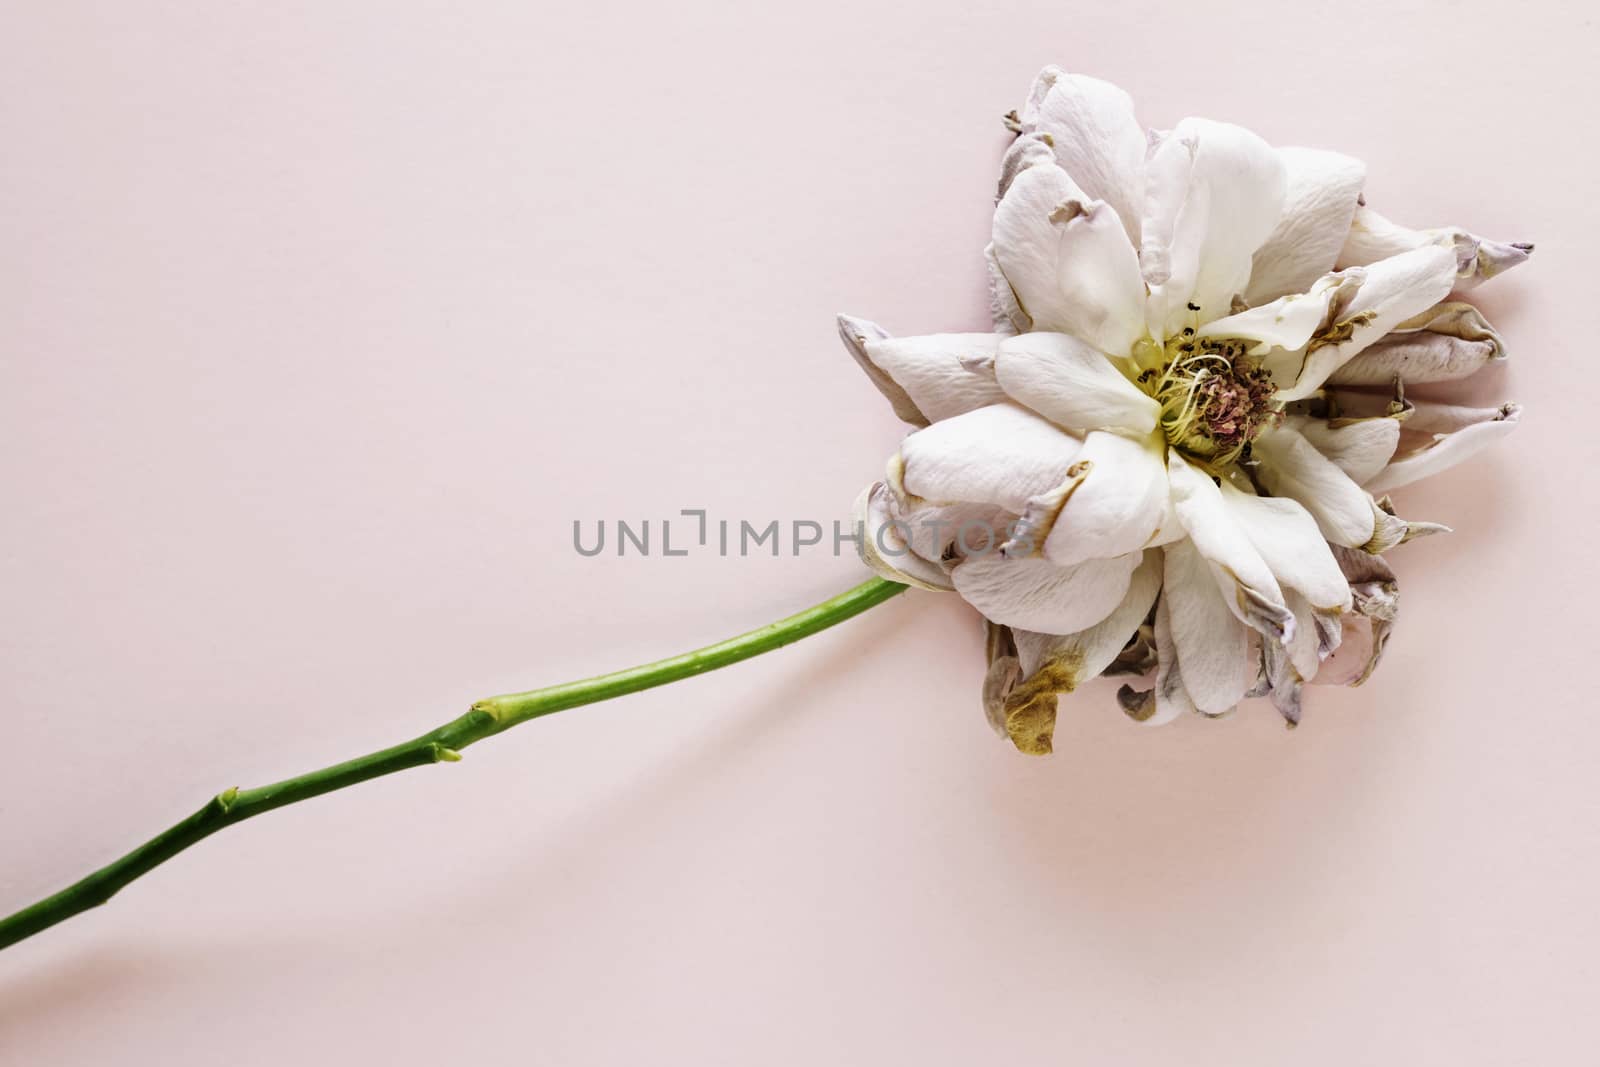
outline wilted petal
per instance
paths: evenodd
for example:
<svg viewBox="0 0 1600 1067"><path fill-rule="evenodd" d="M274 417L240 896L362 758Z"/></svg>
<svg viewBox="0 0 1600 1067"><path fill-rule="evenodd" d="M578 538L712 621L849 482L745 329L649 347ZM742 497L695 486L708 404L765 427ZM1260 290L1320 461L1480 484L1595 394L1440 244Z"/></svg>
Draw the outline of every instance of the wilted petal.
<svg viewBox="0 0 1600 1067"><path fill-rule="evenodd" d="M1064 508L1083 483L1093 464L1076 459L1067 469L1061 482L1046 492L1029 499L1001 548L1002 554L1012 558L1042 557L1044 546Z"/></svg>
<svg viewBox="0 0 1600 1067"><path fill-rule="evenodd" d="M1002 199L1018 175L1031 167L1043 164L1054 164L1056 161L1050 138L1040 133L1024 133L1015 140L1002 158L1001 171L996 200Z"/></svg>
<svg viewBox="0 0 1600 1067"><path fill-rule="evenodd" d="M1363 484L1384 468L1394 454L1399 443L1402 423L1402 414L1367 417L1338 417L1326 419L1297 415L1286 417L1285 424L1305 437L1319 452L1338 466L1357 484Z"/></svg>
<svg viewBox="0 0 1600 1067"><path fill-rule="evenodd" d="M1111 360L1082 341L1062 333L1034 332L1002 340L995 363L996 379L1007 394L1058 425L1077 430L1119 429L1138 435L1149 434L1155 427L1161 410L1155 400L1137 388Z"/></svg>
<svg viewBox="0 0 1600 1067"><path fill-rule="evenodd" d="M1403 386L1391 382L1391 387L1383 390L1326 387L1315 399L1290 406L1287 410L1332 419L1360 419L1385 417L1405 421L1409 418L1414 407L1412 401L1405 396Z"/></svg>
<svg viewBox="0 0 1600 1067"><path fill-rule="evenodd" d="M1302 679L1293 666L1287 649L1274 645L1264 645L1261 651L1262 667L1262 679L1265 683L1265 691L1262 695L1268 696L1290 727L1298 725L1301 717Z"/></svg>
<svg viewBox="0 0 1600 1067"><path fill-rule="evenodd" d="M1118 556L1144 548L1155 537L1166 514L1169 496L1163 442L1154 433L1142 441L1101 430L1087 435L1074 463L1089 463L1083 479L1060 509L1042 545L1043 556L1063 567L1088 559Z"/></svg>
<svg viewBox="0 0 1600 1067"><path fill-rule="evenodd" d="M1318 676L1318 683L1360 685L1376 670L1398 613L1398 583L1392 570L1381 557L1357 550L1331 546L1340 566L1351 586L1355 610L1354 617L1347 617L1343 643Z"/></svg>
<svg viewBox="0 0 1600 1067"><path fill-rule="evenodd" d="M1164 592L1157 605L1153 630L1157 653L1157 671L1153 689L1142 692L1125 685L1120 688L1117 695L1118 702L1128 716L1141 724L1154 726L1169 723L1184 714L1198 711L1184 684L1178 655L1173 637L1169 596Z"/></svg>
<svg viewBox="0 0 1600 1067"><path fill-rule="evenodd" d="M1168 469L1174 506L1178 516L1198 552L1208 561L1214 580L1229 610L1242 622L1262 633L1268 640L1287 640L1293 628L1293 619L1285 605L1281 590L1266 562L1225 506L1220 490L1211 477L1187 463L1175 449L1169 454Z"/></svg>
<svg viewBox="0 0 1600 1067"><path fill-rule="evenodd" d="M1244 294L1250 276L1252 256L1274 229L1281 217L1285 191L1285 168L1277 153L1252 132L1228 124L1189 118L1159 140L1150 151L1146 169L1146 206L1141 233L1140 263L1150 291L1148 326L1158 341L1197 321L1203 323L1230 313L1234 296Z"/></svg>
<svg viewBox="0 0 1600 1067"><path fill-rule="evenodd" d="M951 573L957 591L987 618L1009 626L1049 634L1072 634L1103 621L1125 597L1132 572L1142 560L1142 552L1107 560L1094 560L1063 569L1041 558L1013 559L997 553L961 561Z"/></svg>
<svg viewBox="0 0 1600 1067"><path fill-rule="evenodd" d="M1148 616L1130 637L1127 644L1103 673L1107 675L1144 675L1155 669L1157 662L1157 655L1152 618Z"/></svg>
<svg viewBox="0 0 1600 1067"><path fill-rule="evenodd" d="M1422 416L1422 423L1414 427L1419 430L1426 430L1430 419L1437 419L1440 425L1454 425L1454 429L1434 433L1426 445L1398 456L1366 484L1366 489L1376 493L1386 492L1441 472L1469 458L1514 430L1520 419L1521 409L1514 403L1493 409L1470 409L1431 404L1432 409L1448 408L1448 411L1433 410ZM1422 414L1423 405L1418 404L1418 415Z"/></svg>
<svg viewBox="0 0 1600 1067"><path fill-rule="evenodd" d="M1286 171L1286 192L1282 214L1272 233L1254 254L1246 300L1255 306L1288 294L1304 292L1321 276L1333 269L1354 217L1365 178L1365 166L1361 161L1335 152L1307 148L1291 147L1277 149Z"/></svg>
<svg viewBox="0 0 1600 1067"><path fill-rule="evenodd" d="M1444 301L1399 324L1394 330L1401 332L1424 330L1466 340L1491 342L1498 355L1503 355L1503 346L1498 333L1474 305L1460 301Z"/></svg>
<svg viewBox="0 0 1600 1067"><path fill-rule="evenodd" d="M1526 243L1506 243L1483 238L1456 227L1414 230L1398 225L1366 206L1361 206L1355 213L1349 233L1338 260L1338 266L1363 265L1406 251L1426 246L1444 247L1450 250L1456 262L1454 289L1468 289L1525 261L1533 251L1534 245Z"/></svg>
<svg viewBox="0 0 1600 1067"><path fill-rule="evenodd" d="M1023 752L1040 753L1051 751L1057 694L1067 693L1106 670L1148 616L1162 584L1162 553L1151 549L1134 570L1121 603L1102 621L1082 632L1059 636L1016 630L1012 634L1020 661L1021 680L1005 691L998 713L1002 729ZM991 669L991 677L1009 671L1005 665Z"/></svg>
<svg viewBox="0 0 1600 1067"><path fill-rule="evenodd" d="M1019 752L1028 755L1049 755L1053 750L1053 733L1057 715L1059 694L1048 686L1048 679L1041 678L1036 686L1023 683L1016 683L999 705L998 714L1002 736L1009 737Z"/></svg>
<svg viewBox="0 0 1600 1067"><path fill-rule="evenodd" d="M1342 618L1341 644L1322 665L1314 681L1317 685L1355 685L1369 675L1369 668L1374 658L1375 646L1372 620L1359 614L1349 614Z"/></svg>
<svg viewBox="0 0 1600 1067"><path fill-rule="evenodd" d="M981 692L981 699L986 719L998 735L1003 738L1009 737L1007 726L1006 702L1021 677L1021 666L1012 631L1007 627L996 624L986 619L985 624L987 669Z"/></svg>
<svg viewBox="0 0 1600 1067"><path fill-rule="evenodd" d="M1291 646L1291 658L1301 672L1304 681L1310 681L1316 676L1321 663L1326 661L1342 644L1343 634L1342 621L1346 611L1321 610L1297 595L1291 598L1291 608L1296 612L1297 624L1301 621L1303 609L1310 612L1310 626L1297 626L1297 639L1302 631L1307 631L1306 636L1315 652L1315 662L1307 658L1302 666L1301 652L1297 646Z"/></svg>
<svg viewBox="0 0 1600 1067"><path fill-rule="evenodd" d="M1440 302L1449 291L1453 280L1453 260L1447 249L1428 246L1346 272L1347 283L1341 286L1325 327L1300 351L1276 352L1266 356L1262 363L1279 386L1277 397L1286 402L1310 396L1340 367L1404 321Z"/></svg>
<svg viewBox="0 0 1600 1067"><path fill-rule="evenodd" d="M1190 541L1179 541L1165 547L1164 598L1169 606L1172 631L1178 659L1183 671L1183 684L1198 710L1208 714L1220 714L1236 706L1254 680L1254 664L1249 652L1249 630L1235 615L1216 584L1211 564Z"/></svg>
<svg viewBox="0 0 1600 1067"><path fill-rule="evenodd" d="M1006 396L994 376L994 357L1003 338L997 334L937 334L898 338L891 337L873 323L845 316L839 316L840 333L857 357L880 373L867 372L876 384L885 376L898 388L896 392L884 391L898 408L897 396L908 399L921 417L910 421L921 426L1006 400Z"/></svg>
<svg viewBox="0 0 1600 1067"><path fill-rule="evenodd" d="M1370 554L1380 554L1396 546L1418 538L1451 531L1449 527L1437 523L1407 521L1397 515L1390 497L1371 498L1375 525L1373 537L1361 549Z"/></svg>
<svg viewBox="0 0 1600 1067"><path fill-rule="evenodd" d="M1030 134L1047 138L1062 169L1092 198L1107 202L1121 219L1131 243L1139 240L1140 210L1143 199L1143 175L1147 136L1135 117L1133 101L1125 91L1109 83L1083 75L1066 73L1055 67L1046 67L1036 79L1019 119L1024 138Z"/></svg>
<svg viewBox="0 0 1600 1067"><path fill-rule="evenodd" d="M1301 717L1302 686L1316 677L1323 659L1332 654L1342 641L1342 627L1338 613L1317 613L1304 598L1291 592L1288 602L1295 615L1297 625L1294 639L1285 646L1264 644L1262 650L1263 671L1268 685L1268 696L1290 727L1298 725Z"/></svg>
<svg viewBox="0 0 1600 1067"><path fill-rule="evenodd" d="M989 285L989 305L996 332L1009 336L1027 332L1033 328L1031 320L1021 307L1015 292L1001 270L992 243L985 247L984 253Z"/></svg>
<svg viewBox="0 0 1600 1067"><path fill-rule="evenodd" d="M892 581L936 591L948 591L955 587L942 567L915 554L907 542L904 528L892 518L889 512L889 492L882 482L867 487L858 497L855 507L855 518L858 537L857 548L862 560L878 575Z"/></svg>
<svg viewBox="0 0 1600 1067"><path fill-rule="evenodd" d="M906 436L899 453L891 460L887 482L896 493L938 503L970 502L992 504L1020 514L1031 498L1059 485L1082 443L1039 416L1014 404L996 404L944 420Z"/></svg>
<svg viewBox="0 0 1600 1067"><path fill-rule="evenodd" d="M1069 333L1101 351L1122 357L1143 333L1144 291L1136 254L1116 214L1105 202L1090 198L1059 166L1038 164L1019 173L996 209L993 226L994 257L1021 307L1036 329Z"/></svg>
<svg viewBox="0 0 1600 1067"><path fill-rule="evenodd" d="M1281 497L1262 497L1225 482L1219 487L1223 500L1238 525L1246 534L1281 586L1296 591L1316 610L1338 614L1351 608L1349 587L1312 516L1294 500Z"/></svg>
<svg viewBox="0 0 1600 1067"><path fill-rule="evenodd" d="M1328 380L1331 384L1355 386L1387 386L1398 380L1408 384L1450 381L1467 377L1489 364L1506 358L1500 337L1475 308L1460 302L1445 302L1397 326L1395 330L1337 369Z"/></svg>
<svg viewBox="0 0 1600 1067"><path fill-rule="evenodd" d="M1015 522L1015 516L1001 508L981 503L927 504L897 499L892 491L888 494L888 514L896 523L897 532L915 554L933 563L942 564L970 555L988 554L1006 541Z"/></svg>
<svg viewBox="0 0 1600 1067"><path fill-rule="evenodd" d="M1373 537L1375 522L1371 497L1332 461L1323 455L1302 435L1292 427L1285 425L1266 429L1253 443L1253 455L1258 460L1257 477L1274 496L1290 498L1300 503L1313 516L1326 541L1355 548L1367 544Z"/></svg>
<svg viewBox="0 0 1600 1067"><path fill-rule="evenodd" d="M914 425L925 426L931 421L898 383L868 357L867 346L870 342L888 339L890 335L881 327L867 320L841 315L837 317L840 337L859 365L882 394L889 400L896 415L903 420Z"/></svg>
<svg viewBox="0 0 1600 1067"><path fill-rule="evenodd" d="M1449 434L1484 423L1520 417L1521 406L1510 403L1488 408L1472 407L1428 400L1415 399L1407 402L1408 415L1402 424L1406 437L1414 435L1431 439L1431 435ZM1411 442L1409 448L1422 447L1427 441ZM1400 452L1401 457L1408 453L1408 445L1403 442Z"/></svg>

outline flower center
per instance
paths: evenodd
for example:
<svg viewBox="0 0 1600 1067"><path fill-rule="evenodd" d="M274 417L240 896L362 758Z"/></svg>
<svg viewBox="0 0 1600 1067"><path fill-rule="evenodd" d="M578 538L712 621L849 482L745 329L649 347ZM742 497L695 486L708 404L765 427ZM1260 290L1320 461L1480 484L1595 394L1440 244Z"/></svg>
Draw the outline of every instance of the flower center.
<svg viewBox="0 0 1600 1067"><path fill-rule="evenodd" d="M1249 342L1224 338L1197 338L1191 328L1181 334L1169 340L1163 350L1154 350L1137 383L1161 405L1160 425L1172 446L1206 461L1212 467L1222 467L1248 454L1251 442L1276 414L1272 399L1275 389L1270 374L1248 355Z"/></svg>

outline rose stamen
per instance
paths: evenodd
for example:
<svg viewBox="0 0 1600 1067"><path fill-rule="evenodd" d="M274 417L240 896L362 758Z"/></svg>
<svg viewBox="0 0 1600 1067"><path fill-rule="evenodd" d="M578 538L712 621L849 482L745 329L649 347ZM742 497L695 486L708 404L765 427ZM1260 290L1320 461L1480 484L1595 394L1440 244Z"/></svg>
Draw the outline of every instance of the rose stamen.
<svg viewBox="0 0 1600 1067"><path fill-rule="evenodd" d="M1172 445L1219 468L1238 460L1274 414L1272 376L1247 355L1248 342L1212 338L1196 339L1190 327L1169 342L1159 371L1140 375L1140 384L1161 404L1161 427Z"/></svg>

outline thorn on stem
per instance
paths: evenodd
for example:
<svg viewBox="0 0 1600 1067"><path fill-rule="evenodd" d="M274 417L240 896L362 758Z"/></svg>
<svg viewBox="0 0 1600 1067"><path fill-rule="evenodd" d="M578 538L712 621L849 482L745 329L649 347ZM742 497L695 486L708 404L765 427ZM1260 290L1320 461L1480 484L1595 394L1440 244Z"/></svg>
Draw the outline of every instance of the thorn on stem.
<svg viewBox="0 0 1600 1067"><path fill-rule="evenodd" d="M487 715L494 721L498 723L501 719L501 714L497 706L495 698L488 698L475 702L469 710Z"/></svg>

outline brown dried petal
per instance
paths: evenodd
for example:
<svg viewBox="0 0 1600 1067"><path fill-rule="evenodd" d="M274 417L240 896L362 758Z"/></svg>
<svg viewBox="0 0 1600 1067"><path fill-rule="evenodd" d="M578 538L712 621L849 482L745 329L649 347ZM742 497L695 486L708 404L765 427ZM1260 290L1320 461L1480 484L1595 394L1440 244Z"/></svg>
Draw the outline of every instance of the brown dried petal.
<svg viewBox="0 0 1600 1067"><path fill-rule="evenodd" d="M1398 614L1399 602L1398 582L1393 571L1381 556L1333 545L1331 549L1351 587L1356 620L1366 622L1370 632L1370 652L1367 660L1348 684L1359 685L1368 679L1378 666Z"/></svg>
<svg viewBox="0 0 1600 1067"><path fill-rule="evenodd" d="M982 689L982 701L987 721L1000 738L1009 737L1006 722L1006 701L1021 676L1021 667L1010 629L985 619L984 623L986 634L986 651L988 666Z"/></svg>

